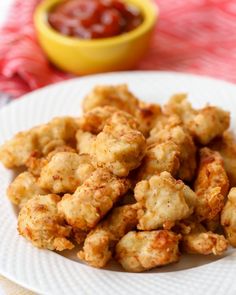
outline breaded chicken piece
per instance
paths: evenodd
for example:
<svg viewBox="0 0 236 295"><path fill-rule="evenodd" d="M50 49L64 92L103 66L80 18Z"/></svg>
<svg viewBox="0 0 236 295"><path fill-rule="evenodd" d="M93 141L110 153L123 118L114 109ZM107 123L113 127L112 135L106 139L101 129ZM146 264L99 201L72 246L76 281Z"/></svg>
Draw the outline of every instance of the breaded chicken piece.
<svg viewBox="0 0 236 295"><path fill-rule="evenodd" d="M154 175L158 174L162 172L166 171L175 176L179 170L180 164L180 154L179 147L173 141L169 140L169 141L162 143L155 143L147 147L146 153L141 165L138 169L138 173L137 177L138 181L148 179Z"/></svg>
<svg viewBox="0 0 236 295"><path fill-rule="evenodd" d="M208 144L215 138L222 135L224 131L228 129L230 124L230 116L229 112L227 112L219 108L211 106L208 106L198 111L198 115L194 116L193 120L188 123L188 128L193 136L195 137L198 142L204 145Z"/></svg>
<svg viewBox="0 0 236 295"><path fill-rule="evenodd" d="M66 249L71 249L75 246L67 239L70 235L71 231L71 227L65 224L64 220L58 213L57 208L57 204L60 200L59 196L52 194L42 196L40 195L34 197L27 202L22 208L19 214L18 219L18 228L19 234L26 238L28 240L35 246L39 248L44 248L52 250L62 251Z"/></svg>
<svg viewBox="0 0 236 295"><path fill-rule="evenodd" d="M136 109L135 114L134 114L136 118L140 125L139 129L144 135L146 138L149 134L150 130L154 127L156 122L162 114L161 108L160 105L156 104L152 104L141 102L139 102L139 104L137 108Z"/></svg>
<svg viewBox="0 0 236 295"><path fill-rule="evenodd" d="M79 155L73 152L60 152L55 154L49 162L42 169L41 174L39 178L39 184L41 188L46 189L54 193L72 193L93 173L95 169L92 163L91 157L86 154Z"/></svg>
<svg viewBox="0 0 236 295"><path fill-rule="evenodd" d="M58 209L61 214L69 224L73 227L86 231L91 229L95 227L105 214L109 211L122 195L124 195L130 187L130 183L129 180L123 178L123 179L117 177L111 173L106 169L98 169L86 180L85 180L83 184L79 186L73 195L65 195L61 201L58 205Z"/></svg>
<svg viewBox="0 0 236 295"><path fill-rule="evenodd" d="M164 113L170 116L177 115L181 120L183 124L187 126L188 124L194 117L197 113L198 112L194 109L193 108L190 102L188 101L186 93L178 93L180 94L176 94L171 97L167 104L164 105Z"/></svg>
<svg viewBox="0 0 236 295"><path fill-rule="evenodd" d="M223 160L219 153L211 150L208 148L202 148L200 151L200 163L196 179L194 184L194 188L197 196L197 202L196 206L195 213L199 221L207 220L211 220L215 218L217 214L221 211L224 205L224 201L228 191L229 187L229 183L227 175L225 171L224 166Z"/></svg>
<svg viewBox="0 0 236 295"><path fill-rule="evenodd" d="M221 138L216 139L212 142L211 143L209 147L214 150L218 151L221 155L223 157L225 169L229 178L230 184L232 186L236 186L236 141L234 137L234 135L229 132L225 132Z"/></svg>
<svg viewBox="0 0 236 295"><path fill-rule="evenodd" d="M206 230L201 224L197 223L193 223L190 225L191 229L190 233L183 235L182 242L181 242L183 250L187 253L194 254L198 254L207 255L212 254L217 255L221 255L227 250L228 246L228 242L223 235L216 234L210 231L207 232Z"/></svg>
<svg viewBox="0 0 236 295"><path fill-rule="evenodd" d="M97 134L101 132L106 124L107 120L111 118L111 116L116 112L120 110L115 107L111 106L103 106L101 107L99 106L85 113L81 119L80 120L80 128L84 131L89 132L96 135Z"/></svg>
<svg viewBox="0 0 236 295"><path fill-rule="evenodd" d="M61 146L59 146L57 147L47 155L46 156L42 156L42 154L38 152L37 151L32 153L26 162L26 164L25 164L29 172L33 174L33 175L37 177L40 176L42 168L49 162L56 153L63 152L76 152L76 150L69 146L65 145Z"/></svg>
<svg viewBox="0 0 236 295"><path fill-rule="evenodd" d="M106 265L111 258L114 248L116 244L126 233L135 228L138 222L137 217L137 210L135 205L125 205L127 206L118 207L112 210L108 217L97 225L89 234L85 240L83 251L78 252L78 257L83 260L88 264L94 267L102 268Z"/></svg>
<svg viewBox="0 0 236 295"><path fill-rule="evenodd" d="M171 125L167 125L164 129L160 130L153 129L151 132L151 136L146 140L148 145L155 143L161 143L169 141L173 141L178 147L180 154L180 166L177 177L182 180L187 181L191 181L195 175L196 165L196 147L191 136L187 130L187 129L182 126L178 125L172 127Z"/></svg>
<svg viewBox="0 0 236 295"><path fill-rule="evenodd" d="M81 130L78 130L76 134L77 148L80 154L87 154L94 155L95 153L95 145L96 135L93 134L89 132L85 132Z"/></svg>
<svg viewBox="0 0 236 295"><path fill-rule="evenodd" d="M142 181L137 184L134 191L135 198L140 206L138 213L139 222L137 228L141 230L150 230L157 229L163 226L165 229L169 229L174 225L176 221L186 218L192 214L193 212L196 201L196 195L191 189L180 180L176 180L167 172L163 172L158 176L154 176L147 180Z"/></svg>
<svg viewBox="0 0 236 295"><path fill-rule="evenodd" d="M105 167L111 171L114 174L120 177L124 177L128 175L130 171L136 168L140 165L143 158L145 154L146 146L146 142L145 138L141 132L136 129L137 125L135 120L130 116L128 114L124 115L124 112L116 112L107 123L104 128L102 132L98 134L96 139L95 146L95 151L96 159L98 167Z"/></svg>
<svg viewBox="0 0 236 295"><path fill-rule="evenodd" d="M112 86L96 86L85 98L83 102L83 106L84 112L87 112L91 110L96 107L108 106L112 106L124 111L125 111L133 115L138 105L138 100L128 89L127 85L123 84L122 85Z"/></svg>
<svg viewBox="0 0 236 295"><path fill-rule="evenodd" d="M31 173L27 172L22 172L24 173L19 174L9 186L7 190L7 194L12 203L21 207L30 199L37 195L43 195L48 193L47 191L39 187L36 177L34 177Z"/></svg>
<svg viewBox="0 0 236 295"><path fill-rule="evenodd" d="M132 231L128 233L120 240L116 246L116 259L122 266L126 271L133 272L140 272L179 261L180 255L178 244L181 236L177 235L170 231L166 230L160 230L158 231L148 231L138 232Z"/></svg>
<svg viewBox="0 0 236 295"><path fill-rule="evenodd" d="M31 129L27 131L18 133L10 140L0 147L0 161L8 168L13 168L25 165L27 161L33 152L37 151L41 154L46 155L57 147L62 146L66 144L73 144L75 140L75 134L78 128L78 122L75 118L67 117L61 117L54 119L47 124L42 125Z"/></svg>
<svg viewBox="0 0 236 295"><path fill-rule="evenodd" d="M221 224L223 227L227 238L231 246L236 247L236 189L235 187L231 189L228 195L228 198L224 207L221 213Z"/></svg>

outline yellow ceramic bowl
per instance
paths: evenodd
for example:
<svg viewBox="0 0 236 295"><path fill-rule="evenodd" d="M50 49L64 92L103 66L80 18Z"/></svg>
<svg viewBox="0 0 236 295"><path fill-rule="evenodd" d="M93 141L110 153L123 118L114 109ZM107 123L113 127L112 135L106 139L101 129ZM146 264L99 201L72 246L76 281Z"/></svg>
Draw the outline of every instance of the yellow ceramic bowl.
<svg viewBox="0 0 236 295"><path fill-rule="evenodd" d="M34 18L36 30L38 34L39 42L51 61L58 67L63 70L76 74L89 74L101 72L124 70L130 69L138 62L145 52L148 47L150 39L157 17L157 9L151 0L122 0L125 2L131 3L137 6L142 12L144 16L144 20L142 24L132 31L121 35L110 38L87 40L64 36L53 29L49 24L47 20L48 11L55 5L64 0L45 0L37 7Z"/></svg>

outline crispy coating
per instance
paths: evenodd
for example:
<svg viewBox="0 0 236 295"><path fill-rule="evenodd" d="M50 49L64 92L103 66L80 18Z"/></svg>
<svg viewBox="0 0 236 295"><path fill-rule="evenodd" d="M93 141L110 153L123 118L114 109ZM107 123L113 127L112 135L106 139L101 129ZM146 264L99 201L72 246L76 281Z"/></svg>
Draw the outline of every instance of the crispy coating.
<svg viewBox="0 0 236 295"><path fill-rule="evenodd" d="M192 138L186 128L182 126L178 125L166 125L163 129L159 130L159 128L151 130L151 136L147 140L148 145L155 143L161 143L165 142L170 141L174 142L178 147L180 154L180 166L177 177L185 181L191 181L194 176L196 168L196 147L194 143Z"/></svg>
<svg viewBox="0 0 236 295"><path fill-rule="evenodd" d="M173 176L177 175L180 165L180 154L179 147L173 141L169 140L169 141L162 143L155 143L147 147L146 153L141 165L138 169L138 175L137 177L138 181L148 179L154 175L158 174L165 171L170 172Z"/></svg>
<svg viewBox="0 0 236 295"><path fill-rule="evenodd" d="M95 151L95 145L96 135L93 134L89 132L85 132L81 130L78 130L76 134L77 148L80 154L87 154L94 155Z"/></svg>
<svg viewBox="0 0 236 295"><path fill-rule="evenodd" d="M40 187L48 190L54 193L72 193L92 174L95 169L92 163L91 157L86 154L79 155L73 152L60 152L55 154L49 162L42 169L41 174L39 179L39 183Z"/></svg>
<svg viewBox="0 0 236 295"><path fill-rule="evenodd" d="M198 111L198 115L194 116L193 120L189 122L188 127L189 130L199 143L206 145L208 144L215 138L222 135L224 131L228 129L230 124L230 117L229 112L227 112L219 108L211 106L208 106Z"/></svg>
<svg viewBox="0 0 236 295"><path fill-rule="evenodd" d="M34 177L31 173L27 172L22 172L24 173L19 174L15 179L9 186L7 190L7 194L12 203L21 207L30 199L39 194L43 195L48 193L47 191L39 187L36 177Z"/></svg>
<svg viewBox="0 0 236 295"><path fill-rule="evenodd" d="M115 107L111 106L104 106L100 107L101 106L94 108L83 115L83 116L80 121L80 126L83 131L89 132L93 134L97 134L101 132L103 129L108 119L110 119L113 114L118 111L120 110Z"/></svg>
<svg viewBox="0 0 236 295"><path fill-rule="evenodd" d="M197 113L198 112L194 109L193 108L190 102L188 101L186 93L180 93L172 96L166 105L164 105L164 113L170 116L176 115L177 116L180 118L183 124L188 125L188 124L194 117Z"/></svg>
<svg viewBox="0 0 236 295"><path fill-rule="evenodd" d="M128 89L127 85L123 84L122 85L112 86L96 86L85 98L83 102L83 106L84 112L87 112L91 110L96 107L103 106L112 106L124 111L125 111L133 115L138 105L138 100Z"/></svg>
<svg viewBox="0 0 236 295"><path fill-rule="evenodd" d="M236 189L235 187L231 189L228 195L228 198L224 207L221 213L221 224L223 227L227 238L231 246L236 247Z"/></svg>
<svg viewBox="0 0 236 295"><path fill-rule="evenodd" d="M193 254L198 254L207 255L212 254L217 255L221 255L227 250L228 246L228 242L223 235L216 234L210 231L207 232L206 230L201 224L197 223L192 223L191 225L190 223L191 230L189 234L183 235L182 242L181 242L183 250L188 253Z"/></svg>
<svg viewBox="0 0 236 295"><path fill-rule="evenodd" d="M140 125L139 129L145 136L146 138L149 134L150 130L154 127L156 122L162 114L161 108L160 105L156 104L152 104L141 102L139 102L139 104L137 108L136 109L135 116Z"/></svg>
<svg viewBox="0 0 236 295"><path fill-rule="evenodd" d="M79 186L73 195L65 195L61 201L58 205L58 209L62 216L66 219L67 223L76 228L86 231L92 229L113 206L116 201L123 195L124 195L129 188L130 184L129 180L119 178L112 174L106 169L98 169L80 186Z"/></svg>
<svg viewBox="0 0 236 295"><path fill-rule="evenodd" d="M200 163L198 172L197 177L194 184L194 188L197 196L197 201L195 213L199 221L207 220L211 220L215 218L217 214L221 211L224 205L224 201L229 187L229 183L227 175L225 171L224 166L223 160L219 153L211 150L208 148L202 148L200 151Z"/></svg>
<svg viewBox="0 0 236 295"><path fill-rule="evenodd" d="M91 266L101 268L105 266L108 262L112 256L113 251L116 244L126 233L135 228L138 222L137 217L137 210L134 204L114 208L107 218L100 223L90 232L85 241L84 245L83 250L78 253L78 257L83 260Z"/></svg>
<svg viewBox="0 0 236 295"><path fill-rule="evenodd" d="M155 267L166 265L175 262L179 261L180 255L178 246L180 235L177 235L170 231L166 230L160 230L158 231L148 231L138 232L132 231L128 233L120 240L116 246L116 259L122 266L126 271L133 272L140 272L151 269Z"/></svg>
<svg viewBox="0 0 236 295"><path fill-rule="evenodd" d="M176 221L186 218L192 214L193 212L196 201L196 196L194 192L180 180L176 180L167 172L163 172L158 176L154 176L149 179L149 181L145 180L138 183L135 188L134 192L135 194L135 198L141 207L138 211L138 216L139 222L137 228L141 230L148 230L157 229L163 226L164 228L169 229L174 225Z"/></svg>
<svg viewBox="0 0 236 295"><path fill-rule="evenodd" d="M54 119L47 124L41 125L24 132L21 132L17 134L10 140L0 147L0 161L8 168L13 168L25 165L27 161L33 152L37 151L45 155L46 155L57 147L67 144L72 144L74 140L76 131L78 128L78 123L76 119L69 117L62 117Z"/></svg>
<svg viewBox="0 0 236 295"><path fill-rule="evenodd" d="M26 164L25 164L29 172L31 172L34 176L39 177L41 173L42 168L49 162L56 153L63 152L77 152L72 147L66 145L60 146L57 147L47 155L43 157L41 153L37 151L32 153L26 162Z"/></svg>
<svg viewBox="0 0 236 295"><path fill-rule="evenodd" d="M212 142L211 143L209 147L214 150L218 151L221 155L223 157L225 169L229 178L230 184L232 186L236 186L236 142L234 136L234 135L229 132L225 132L221 138L216 139Z"/></svg>
<svg viewBox="0 0 236 295"><path fill-rule="evenodd" d="M124 177L128 175L130 171L136 168L140 165L143 158L145 154L146 146L146 141L142 133L136 129L137 125L135 120L130 116L128 114L124 115L124 112L117 112L112 116L110 120L105 126L102 132L98 134L96 139L95 146L95 151L97 163L98 167L105 167L111 171L114 174L121 177Z"/></svg>
<svg viewBox="0 0 236 295"><path fill-rule="evenodd" d="M18 221L18 228L19 234L23 236L28 240L35 246L39 248L44 248L52 250L62 251L66 249L71 249L75 246L68 240L71 231L71 227L65 224L63 219L58 213L57 208L57 204L60 200L59 196L53 194L43 195L45 196L38 195L28 201L22 208L19 214Z"/></svg>

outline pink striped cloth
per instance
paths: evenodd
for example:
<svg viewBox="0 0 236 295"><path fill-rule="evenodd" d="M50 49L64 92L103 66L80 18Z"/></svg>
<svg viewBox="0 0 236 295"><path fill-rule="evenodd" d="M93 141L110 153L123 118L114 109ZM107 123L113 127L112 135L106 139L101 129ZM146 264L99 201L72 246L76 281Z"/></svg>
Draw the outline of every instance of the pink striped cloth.
<svg viewBox="0 0 236 295"><path fill-rule="evenodd" d="M236 82L236 0L152 0L157 3L160 9L160 17L149 52L143 60L137 65L136 70L170 70L194 73L208 75ZM13 97L18 97L28 92L49 84L69 78L71 76L56 69L48 61L37 42L32 19L33 11L40 0L16 0L13 6L6 24L0 31L0 92L4 92L9 94Z"/></svg>

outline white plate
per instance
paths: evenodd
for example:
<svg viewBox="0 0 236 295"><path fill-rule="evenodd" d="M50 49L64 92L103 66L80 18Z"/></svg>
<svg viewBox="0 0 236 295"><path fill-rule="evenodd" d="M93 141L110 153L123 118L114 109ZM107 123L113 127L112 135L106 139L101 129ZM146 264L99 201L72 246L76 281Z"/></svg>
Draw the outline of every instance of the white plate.
<svg viewBox="0 0 236 295"><path fill-rule="evenodd" d="M157 269L148 273L138 274L126 273L112 266L106 270L94 269L70 258L65 257L56 253L35 248L27 241L18 236L16 228L16 214L14 209L6 198L6 189L14 174L0 165L0 273L19 284L41 294L69 295L78 294L179 294L236 294L236 251L231 250L222 258L193 256L184 257L180 263ZM146 101L162 103L167 100L170 95L177 92L187 92L194 106L203 106L208 102L222 107L232 113L232 126L236 126L236 88L233 84L204 77L166 72L127 72L92 76L72 80L48 87L32 93L2 109L0 113L0 144L17 132L28 128L40 123L46 122L55 116L66 115L79 115L82 97L96 84L110 84L127 83L132 91L140 98Z"/></svg>

